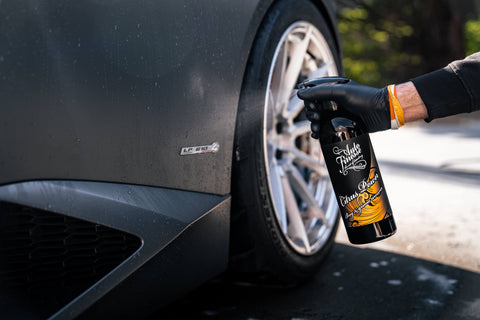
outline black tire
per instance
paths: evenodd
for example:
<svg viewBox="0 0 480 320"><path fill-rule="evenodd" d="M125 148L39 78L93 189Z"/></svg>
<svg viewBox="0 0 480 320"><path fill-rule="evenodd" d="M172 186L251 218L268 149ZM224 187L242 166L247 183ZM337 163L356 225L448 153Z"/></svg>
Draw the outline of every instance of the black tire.
<svg viewBox="0 0 480 320"><path fill-rule="evenodd" d="M237 274L250 275L249 280L260 281L274 281L285 284L295 284L305 280L314 274L332 247L338 224L338 219L335 220L332 233L321 249L312 255L303 255L296 251L287 240L276 217L269 189L265 164L263 130L265 95L270 68L277 45L286 29L296 21L306 21L311 23L322 33L332 52L337 66L341 64L332 34L317 7L307 0L285 0L277 3L270 9L257 35L249 60L243 83L236 126L232 183L232 213L230 270Z"/></svg>

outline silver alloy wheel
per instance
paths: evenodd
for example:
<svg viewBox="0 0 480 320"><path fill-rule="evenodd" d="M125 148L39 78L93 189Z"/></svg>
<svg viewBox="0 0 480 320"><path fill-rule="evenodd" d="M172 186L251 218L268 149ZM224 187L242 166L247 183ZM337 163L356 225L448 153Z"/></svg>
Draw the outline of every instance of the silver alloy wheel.
<svg viewBox="0 0 480 320"><path fill-rule="evenodd" d="M270 70L265 100L264 129L265 162L270 193L274 204L277 219L290 245L300 254L311 255L321 249L333 231L338 215L338 207L324 163L318 141L310 138L310 122L301 114L304 107L303 101L297 97L294 87L299 80L327 76L333 76L339 74L331 51L321 32L309 22L299 21L291 25L284 33L276 49Z"/></svg>

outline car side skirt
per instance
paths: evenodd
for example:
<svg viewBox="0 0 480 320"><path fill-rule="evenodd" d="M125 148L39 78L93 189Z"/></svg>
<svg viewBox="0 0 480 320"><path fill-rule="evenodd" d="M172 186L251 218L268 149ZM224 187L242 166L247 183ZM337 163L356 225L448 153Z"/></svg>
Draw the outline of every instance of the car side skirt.
<svg viewBox="0 0 480 320"><path fill-rule="evenodd" d="M0 186L0 201L42 210L74 218L104 226L136 236L141 240L139 248L116 267L63 307L51 315L51 319L68 319L76 317L95 304L89 313L93 313L101 309L102 313L109 309L123 315L133 312L138 316L139 304L145 313L150 308L167 303L177 296L225 270L228 262L229 226L230 196L222 196L169 189L133 185L79 181L32 181Z"/></svg>

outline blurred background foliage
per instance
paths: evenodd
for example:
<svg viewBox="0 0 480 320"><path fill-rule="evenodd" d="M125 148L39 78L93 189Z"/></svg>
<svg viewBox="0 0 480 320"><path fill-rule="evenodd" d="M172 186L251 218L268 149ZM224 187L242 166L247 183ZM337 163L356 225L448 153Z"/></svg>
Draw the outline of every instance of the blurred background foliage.
<svg viewBox="0 0 480 320"><path fill-rule="evenodd" d="M390 83L398 83L445 66L451 61L464 58L468 54L480 51L480 23L479 16L480 0L404 0L400 1L382 0L337 0L338 25L343 44L345 75L359 82L373 86L382 87Z"/></svg>

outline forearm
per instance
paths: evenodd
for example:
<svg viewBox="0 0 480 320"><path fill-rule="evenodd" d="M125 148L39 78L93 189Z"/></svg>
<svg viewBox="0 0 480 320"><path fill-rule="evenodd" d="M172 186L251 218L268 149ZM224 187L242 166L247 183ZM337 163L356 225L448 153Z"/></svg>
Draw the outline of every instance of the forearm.
<svg viewBox="0 0 480 320"><path fill-rule="evenodd" d="M427 109L422 99L418 93L413 83L409 81L395 86L396 90L397 98L403 110L404 114L405 123L411 122L413 121L427 119L428 115Z"/></svg>
<svg viewBox="0 0 480 320"><path fill-rule="evenodd" d="M436 119L458 114L471 112L476 110L480 110L480 53L476 53L462 60L454 61L444 68L422 75L411 80L426 106L428 113L427 122Z"/></svg>

